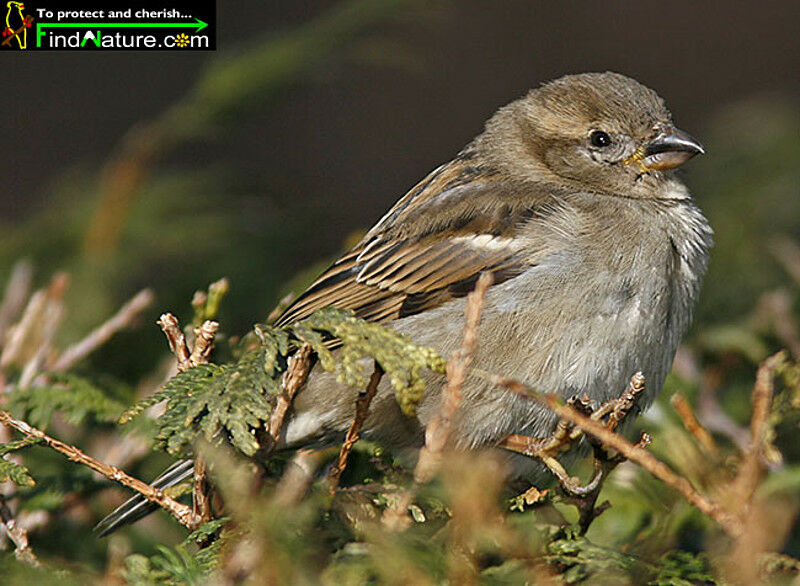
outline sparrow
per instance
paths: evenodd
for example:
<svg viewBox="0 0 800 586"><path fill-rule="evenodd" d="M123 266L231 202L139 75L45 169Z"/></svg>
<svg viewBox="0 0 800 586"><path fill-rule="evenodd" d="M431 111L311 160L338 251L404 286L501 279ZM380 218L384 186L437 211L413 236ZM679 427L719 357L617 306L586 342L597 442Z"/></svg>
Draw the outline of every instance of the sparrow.
<svg viewBox="0 0 800 586"><path fill-rule="evenodd" d="M460 347L463 331L465 298L483 272L493 273L493 283L486 295L473 362L474 368L511 377L535 389L557 393L564 398L585 395L597 403L618 397L634 373L641 371L647 382L643 407L651 403L664 383L679 343L690 325L712 242L712 229L674 170L705 149L696 139L676 128L663 100L654 91L623 75L610 72L568 75L544 84L498 110L471 143L409 190L353 249L343 255L283 312L276 323L285 326L329 305L350 310L363 319L385 324L447 357ZM483 377L467 375L450 439L461 449L493 449L511 434L544 438L556 425L556 416L539 403L493 385ZM317 365L295 398L278 448L319 447L340 443L353 419L359 389L345 386ZM413 418L401 412L389 381L381 381L361 435L399 452L423 445L425 425L439 412L443 375L426 373L426 393ZM507 452L515 477L537 480L545 470L533 459ZM178 462L167 477L171 481L189 476L192 468Z"/></svg>

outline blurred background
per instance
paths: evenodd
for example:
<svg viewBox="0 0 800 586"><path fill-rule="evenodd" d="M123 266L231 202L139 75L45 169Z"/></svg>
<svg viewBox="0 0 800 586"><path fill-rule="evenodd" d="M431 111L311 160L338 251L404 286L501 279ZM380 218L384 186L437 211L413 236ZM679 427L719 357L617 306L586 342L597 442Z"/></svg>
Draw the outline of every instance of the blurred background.
<svg viewBox="0 0 800 586"><path fill-rule="evenodd" d="M78 366L82 372L119 391L126 404L158 386L165 373L152 370L165 357L166 345L155 321L160 312L172 311L188 324L192 292L225 275L232 285L219 317L227 334L241 334L268 315L283 296L301 287L368 228L411 186L467 143L496 109L543 82L567 73L613 70L636 78L664 96L679 126L703 141L708 153L685 166L684 177L715 230L716 245L696 322L663 397L678 389L690 397L707 427L739 446L746 442L750 390L756 365L779 346L800 356L797 310L800 293L800 48L798 3L788 1L736 2L499 2L395 0L264 2L219 2L217 52L5 53L0 60L7 86L0 96L4 138L0 168L0 281L4 283L22 258L31 262L35 287L46 285L58 270L71 275L57 347L78 341L142 287L152 287L157 297L137 329L119 335ZM637 506L624 486L614 514L599 519L596 534L625 543L648 522L675 533L670 539L691 550L699 539L676 501L652 482L636 494L652 500ZM657 437L653 449L694 479L708 460L681 452L678 422L663 415L668 406L662 400L644 425ZM782 516L789 525L798 506L800 446L795 416L779 432L778 447L784 452ZM785 551L800 553L800 530L786 528ZM155 474L162 461L133 470L145 479ZM93 516L109 511L110 503L103 503ZM51 544L59 556L66 544Z"/></svg>
<svg viewBox="0 0 800 586"><path fill-rule="evenodd" d="M155 286L160 310L172 308L198 287L224 274L233 281L227 321L238 330L265 316L286 289L286 280L303 268L333 256L359 231L367 228L414 183L469 142L493 111L536 85L566 73L611 70L627 74L655 89L666 99L679 125L705 142L709 154L686 167L687 179L718 233L713 286L734 285L763 286L733 270L735 259L724 260L729 244L748 263L758 260L751 248L769 231L800 229L797 197L798 109L800 46L796 30L800 9L790 1L715 4L685 1L652 3L446 2L375 0L370 2L263 2L244 0L218 3L218 52L3 54L3 70L10 85L0 96L5 142L0 164L1 271L23 256L31 258L43 278L56 268L73 272L72 296L88 303L86 312L71 313L74 328L88 328L104 306L108 310L142 284ZM704 314L741 311L749 305L741 290L731 299L719 299L723 292L707 293Z"/></svg>

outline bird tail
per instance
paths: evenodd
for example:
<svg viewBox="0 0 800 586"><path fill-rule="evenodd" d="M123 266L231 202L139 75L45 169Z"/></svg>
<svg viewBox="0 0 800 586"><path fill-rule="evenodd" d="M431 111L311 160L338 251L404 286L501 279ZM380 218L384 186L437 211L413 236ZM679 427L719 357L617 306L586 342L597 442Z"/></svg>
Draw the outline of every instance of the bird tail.
<svg viewBox="0 0 800 586"><path fill-rule="evenodd" d="M146 499L143 495L138 494L129 499L98 523L95 527L95 531L99 531L99 537L107 536L120 528L133 523L155 511L159 507ZM151 483L152 488L163 490L177 485L192 477L194 465L192 460L182 460L175 463Z"/></svg>

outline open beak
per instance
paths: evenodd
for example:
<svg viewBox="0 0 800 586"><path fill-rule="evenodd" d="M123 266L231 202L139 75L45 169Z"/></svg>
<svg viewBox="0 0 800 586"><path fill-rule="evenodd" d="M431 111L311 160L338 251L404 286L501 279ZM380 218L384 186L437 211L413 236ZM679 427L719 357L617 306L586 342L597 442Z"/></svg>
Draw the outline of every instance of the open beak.
<svg viewBox="0 0 800 586"><path fill-rule="evenodd" d="M687 133L670 126L664 130L642 150L638 163L645 171L672 169L683 164L696 155L705 153L704 149L700 142Z"/></svg>

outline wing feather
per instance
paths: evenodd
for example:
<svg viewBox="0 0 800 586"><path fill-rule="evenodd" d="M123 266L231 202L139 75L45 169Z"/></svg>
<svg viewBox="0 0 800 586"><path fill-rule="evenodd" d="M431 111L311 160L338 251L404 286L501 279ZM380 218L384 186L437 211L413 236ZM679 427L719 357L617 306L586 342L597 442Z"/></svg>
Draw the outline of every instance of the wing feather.
<svg viewBox="0 0 800 586"><path fill-rule="evenodd" d="M318 309L329 306L353 310L358 316L371 321L386 322L435 307L469 292L482 271L495 272L495 284L513 278L531 266L530 261L522 257L519 233L535 214L536 206L531 203L534 198L524 197L498 180L493 173L469 165L471 158L464 156L439 168L409 192L367 235L363 241L337 261L285 310L276 323L282 325L305 318ZM459 210L457 214L442 213L446 207Z"/></svg>

